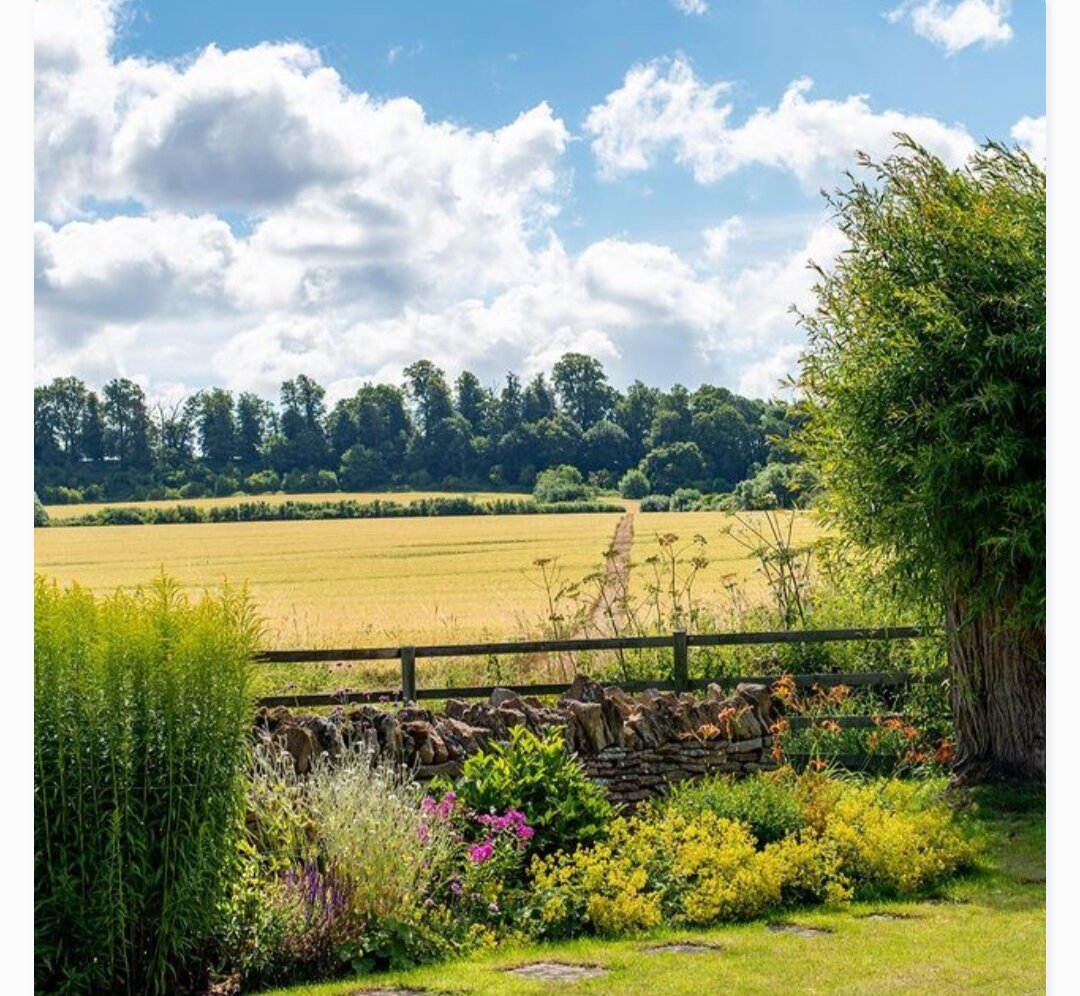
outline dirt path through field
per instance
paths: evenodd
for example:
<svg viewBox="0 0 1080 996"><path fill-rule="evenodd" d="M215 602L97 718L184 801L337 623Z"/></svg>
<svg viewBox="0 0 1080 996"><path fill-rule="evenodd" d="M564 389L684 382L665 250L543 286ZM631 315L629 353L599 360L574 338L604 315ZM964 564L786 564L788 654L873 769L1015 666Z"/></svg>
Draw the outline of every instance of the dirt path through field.
<svg viewBox="0 0 1080 996"><path fill-rule="evenodd" d="M623 601L628 590L631 552L634 538L634 513L627 513L619 521L606 557L606 569L600 590L591 608L586 622L574 636L617 636L624 620Z"/></svg>

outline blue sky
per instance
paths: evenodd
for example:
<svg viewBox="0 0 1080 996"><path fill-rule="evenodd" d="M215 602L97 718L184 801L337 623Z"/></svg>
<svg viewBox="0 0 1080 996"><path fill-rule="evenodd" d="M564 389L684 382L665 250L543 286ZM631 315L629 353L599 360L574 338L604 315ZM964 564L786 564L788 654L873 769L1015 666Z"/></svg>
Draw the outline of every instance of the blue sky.
<svg viewBox="0 0 1080 996"><path fill-rule="evenodd" d="M136 378L154 395L176 395L212 383L273 395L282 378L308 371L341 396L366 379L396 380L403 365L426 354L454 373L466 365L493 381L507 369L540 371L570 348L597 353L620 385L636 377L659 384L715 382L762 396L795 367L801 339L787 306L807 303L806 258L826 263L841 246L817 191L840 182L856 145L884 155L892 129L902 126L955 165L985 137L1019 141L1044 155L1045 5L1037 0L681 0L338 3L37 0L37 356L38 379L71 372L95 384L118 374Z"/></svg>

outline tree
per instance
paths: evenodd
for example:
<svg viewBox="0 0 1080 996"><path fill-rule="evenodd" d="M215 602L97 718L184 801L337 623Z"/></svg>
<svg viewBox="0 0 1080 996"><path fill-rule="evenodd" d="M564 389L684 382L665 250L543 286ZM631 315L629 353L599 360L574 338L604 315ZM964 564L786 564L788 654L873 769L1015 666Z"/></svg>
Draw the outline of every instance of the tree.
<svg viewBox="0 0 1080 996"><path fill-rule="evenodd" d="M246 467L256 466L261 459L264 446L274 427L275 415L272 405L251 392L243 392L237 397L236 408L236 451L242 465Z"/></svg>
<svg viewBox="0 0 1080 996"><path fill-rule="evenodd" d="M493 400L489 392L484 388L476 375L466 370L461 373L455 383L457 413L466 420L473 435L483 434L486 430L493 405Z"/></svg>
<svg viewBox="0 0 1080 996"><path fill-rule="evenodd" d="M236 453L237 445L236 423L232 394L221 388L214 388L198 394L197 411L197 424L200 450L207 463L217 471L230 465Z"/></svg>
<svg viewBox="0 0 1080 996"><path fill-rule="evenodd" d="M706 468L704 457L696 443L690 442L676 442L655 448L649 452L641 462L640 468L657 493L670 495L679 487L692 486L701 481L705 474Z"/></svg>
<svg viewBox="0 0 1080 996"><path fill-rule="evenodd" d="M553 367L553 380L557 396L563 411L584 430L605 418L613 411L617 398L616 392L608 385L606 375L600 362L594 358L581 353L566 353Z"/></svg>
<svg viewBox="0 0 1080 996"><path fill-rule="evenodd" d="M103 387L106 453L118 459L122 468L148 469L151 462L150 435L150 420L145 395L141 387L129 379L117 377Z"/></svg>
<svg viewBox="0 0 1080 996"><path fill-rule="evenodd" d="M78 378L71 376L54 379L49 388L51 395L56 427L61 446L68 461L77 461L81 456L80 441L88 394L85 384Z"/></svg>
<svg viewBox="0 0 1080 996"><path fill-rule="evenodd" d="M957 745L955 771L961 781L1004 776L1045 776L1045 175L1024 152L989 143L955 171L902 135L899 152L878 165L861 156L859 164L873 174L828 198L850 245L829 274L819 269L815 309L800 317L810 336L800 379L807 400L802 445L821 475L831 516L861 545L882 555L905 592L933 604L945 624Z"/></svg>
<svg viewBox="0 0 1080 996"><path fill-rule="evenodd" d="M323 465L326 458L325 413L325 389L306 375L300 375L294 379L284 382L281 388L281 410L280 427L283 444L279 441L276 447L276 457L279 471L299 469L316 469Z"/></svg>
<svg viewBox="0 0 1080 996"><path fill-rule="evenodd" d="M86 402L81 423L79 449L85 458L95 463L99 463L104 460L105 452L105 426L102 405L96 393L89 391L86 397Z"/></svg>

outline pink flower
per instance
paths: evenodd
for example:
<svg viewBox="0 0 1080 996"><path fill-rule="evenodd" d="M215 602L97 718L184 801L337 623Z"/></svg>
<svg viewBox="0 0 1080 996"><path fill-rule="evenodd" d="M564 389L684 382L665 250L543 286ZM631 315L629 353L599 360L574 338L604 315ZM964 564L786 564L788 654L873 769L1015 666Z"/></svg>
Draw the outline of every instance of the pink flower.
<svg viewBox="0 0 1080 996"><path fill-rule="evenodd" d="M526 841L530 840L534 835L534 829L525 824L521 824L517 830L517 834L520 839Z"/></svg>
<svg viewBox="0 0 1080 996"><path fill-rule="evenodd" d="M475 863L484 863L492 857L494 850L494 844L492 838L487 838L483 843L474 845L469 848L468 854L469 860Z"/></svg>

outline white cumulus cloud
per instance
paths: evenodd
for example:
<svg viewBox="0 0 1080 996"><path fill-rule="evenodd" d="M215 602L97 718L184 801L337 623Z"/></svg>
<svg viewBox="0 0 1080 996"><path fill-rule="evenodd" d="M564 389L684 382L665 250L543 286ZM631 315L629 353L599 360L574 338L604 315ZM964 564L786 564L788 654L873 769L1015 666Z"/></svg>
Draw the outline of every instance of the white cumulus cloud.
<svg viewBox="0 0 1080 996"><path fill-rule="evenodd" d="M906 132L951 163L958 164L976 147L967 130L924 115L872 110L867 95L852 95L843 100L811 99L812 80L800 77L789 85L775 108L760 108L740 123L732 123L733 105L730 83L701 81L683 56L637 65L626 74L622 86L590 110L585 125L601 176L609 178L650 168L662 154L670 153L676 162L689 169L698 183L713 183L744 167L765 165L790 172L807 188L815 189L853 163L857 149L879 157L894 148L896 132Z"/></svg>
<svg viewBox="0 0 1080 996"><path fill-rule="evenodd" d="M1039 163L1045 163L1046 157L1046 120L1044 115L1037 118L1028 116L1023 117L1016 122L1010 132L1011 137L1017 142Z"/></svg>
<svg viewBox="0 0 1080 996"><path fill-rule="evenodd" d="M1008 20L1011 10L1010 0L961 0L951 3L940 0L910 0L884 15L892 23L908 22L916 34L945 49L947 55L953 55L974 44L981 43L986 47L1007 43L1014 35Z"/></svg>

